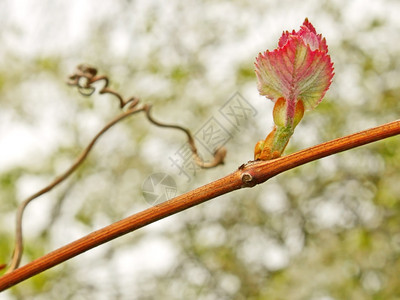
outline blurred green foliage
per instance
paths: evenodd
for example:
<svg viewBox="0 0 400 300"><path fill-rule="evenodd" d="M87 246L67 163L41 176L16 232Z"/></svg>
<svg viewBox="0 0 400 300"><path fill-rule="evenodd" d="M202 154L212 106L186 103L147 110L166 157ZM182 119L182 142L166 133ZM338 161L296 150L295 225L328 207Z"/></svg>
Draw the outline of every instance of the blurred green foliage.
<svg viewBox="0 0 400 300"><path fill-rule="evenodd" d="M398 1L372 1L367 5L359 1L252 1L172 1L165 3L154 1L121 1L103 6L96 2L58 2L44 1L45 5L20 10L7 1L0 5L0 18L3 28L0 39L0 156L0 264L6 262L12 253L15 210L23 198L39 189L68 167L94 134L118 112L117 101L108 96L83 97L64 83L77 64L84 62L97 66L100 73L109 75L113 86L127 96L136 95L144 102L153 104L156 119L185 126L195 132L238 90L259 112L239 133L232 128L226 164L218 169L198 171L189 183L167 159L186 141L181 133L152 127L143 116L134 116L113 128L98 144L85 163L72 178L29 206L24 221L25 243L24 264L87 233L148 207L141 193L143 181L154 172L165 172L175 177L179 194L221 177L252 158L253 145L271 129L272 104L257 94L253 61L258 52L275 48L282 30L297 29L306 16L327 39L336 75L326 98L315 111L308 113L297 128L286 153L399 118L400 72L400 26L397 15L400 10ZM320 160L282 174L261 186L223 196L98 248L16 286L3 295L8 299L365 299L400 299L399 271L400 267L400 141L397 136L380 142ZM23 25L19 11L28 11L30 26Z"/></svg>

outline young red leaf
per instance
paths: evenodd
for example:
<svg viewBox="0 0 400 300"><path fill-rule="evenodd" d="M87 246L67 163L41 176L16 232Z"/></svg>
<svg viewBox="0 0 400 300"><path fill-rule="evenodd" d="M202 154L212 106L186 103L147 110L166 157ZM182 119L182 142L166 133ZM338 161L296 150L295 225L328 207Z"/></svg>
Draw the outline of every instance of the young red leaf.
<svg viewBox="0 0 400 300"><path fill-rule="evenodd" d="M281 97L285 98L288 102L288 117L293 118L294 110L297 100L302 100L306 110L312 109L319 104L329 87L333 76L333 65L328 54L328 50L325 39L321 35L316 33L315 29L310 22L306 19L298 32L284 32L278 44L278 48L271 52L267 50L264 54L260 53L256 60L255 64L258 81L258 88L261 95L264 95L274 101Z"/></svg>
<svg viewBox="0 0 400 300"><path fill-rule="evenodd" d="M328 49L325 38L318 34L311 23L306 19L298 32L284 32L279 40L278 48L271 52L267 50L264 54L259 53L255 63L259 92L275 102L273 116L275 125L272 131L263 141L259 141L255 147L255 159L268 160L281 156L296 127L303 117L304 111L312 109L319 104L329 87L333 76L333 65L328 54Z"/></svg>

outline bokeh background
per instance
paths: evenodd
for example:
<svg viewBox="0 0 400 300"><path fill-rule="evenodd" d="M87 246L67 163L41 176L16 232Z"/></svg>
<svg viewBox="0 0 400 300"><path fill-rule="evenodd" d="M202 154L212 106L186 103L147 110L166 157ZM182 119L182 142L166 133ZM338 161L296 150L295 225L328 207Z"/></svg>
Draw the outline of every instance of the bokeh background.
<svg viewBox="0 0 400 300"><path fill-rule="evenodd" d="M119 111L117 101L109 96L84 97L64 83L79 63L89 63L111 78L111 86L126 96L138 96L143 103L153 103L154 118L186 126L196 133L237 92L252 105L257 113L237 128L227 127L232 137L225 145L228 151L225 165L211 170L199 170L188 179L168 160L186 141L180 132L154 127L141 115L136 115L115 126L97 145L84 165L69 180L30 204L24 219L25 249L23 264L95 230L148 207L142 193L143 182L152 174L162 172L174 178L180 194L232 172L241 164L252 159L253 146L271 130L273 103L258 95L253 63L258 52L275 48L283 30L298 30L306 16L327 40L336 75L324 100L315 111L307 113L285 151L290 153L322 142L400 118L400 0L322 0L148 1L7 1L0 2L0 263L6 263L12 255L15 213L19 202L48 183L70 165L96 132ZM24 282L0 295L0 299L303 299L323 300L344 299L400 299L400 138L392 138L317 161L282 174L260 186L228 194L156 223L97 248Z"/></svg>

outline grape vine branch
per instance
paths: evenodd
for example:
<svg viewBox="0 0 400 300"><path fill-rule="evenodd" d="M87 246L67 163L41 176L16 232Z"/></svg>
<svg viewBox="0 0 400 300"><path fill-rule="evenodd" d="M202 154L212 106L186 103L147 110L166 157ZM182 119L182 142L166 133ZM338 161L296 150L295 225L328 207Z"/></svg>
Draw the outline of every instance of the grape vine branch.
<svg viewBox="0 0 400 300"><path fill-rule="evenodd" d="M380 126L342 137L275 159L267 161L251 161L242 165L234 172L224 177L184 194L135 214L89 234L39 258L0 277L0 291L7 289L31 277L66 261L93 248L159 220L219 196L244 187L252 187L265 181L285 171L321 158L400 134L400 119Z"/></svg>

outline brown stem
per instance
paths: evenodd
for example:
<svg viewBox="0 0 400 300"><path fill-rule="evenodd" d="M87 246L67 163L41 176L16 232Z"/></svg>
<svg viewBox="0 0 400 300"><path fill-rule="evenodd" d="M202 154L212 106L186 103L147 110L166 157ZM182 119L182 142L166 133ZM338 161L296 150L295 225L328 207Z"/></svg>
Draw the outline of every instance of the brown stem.
<svg viewBox="0 0 400 300"><path fill-rule="evenodd" d="M285 171L315 160L376 141L392 136L400 134L400 119L377 127L330 141L292 154L268 161L253 161L242 165L234 172L229 175L182 195L133 215L94 232L35 260L11 272L0 277L0 292L16 284L63 262L95 247L161 219L219 196L244 187L250 187L259 184L276 175Z"/></svg>

